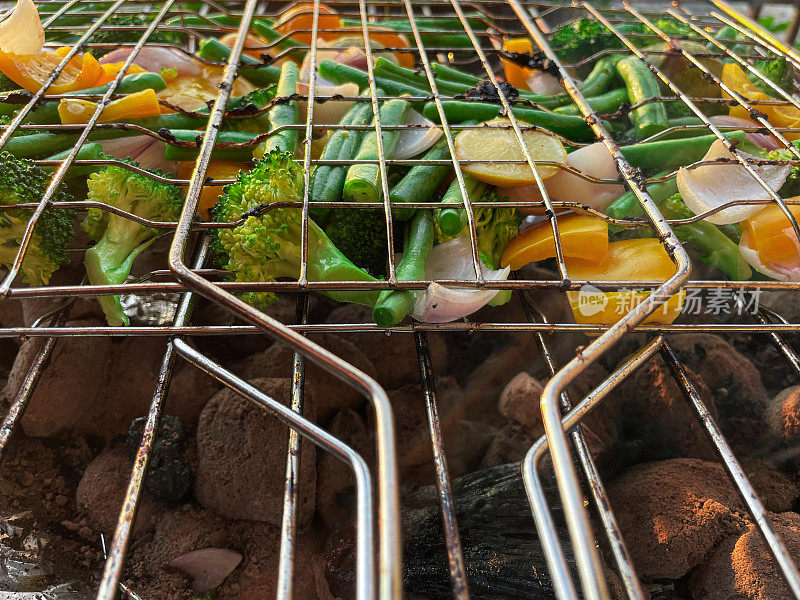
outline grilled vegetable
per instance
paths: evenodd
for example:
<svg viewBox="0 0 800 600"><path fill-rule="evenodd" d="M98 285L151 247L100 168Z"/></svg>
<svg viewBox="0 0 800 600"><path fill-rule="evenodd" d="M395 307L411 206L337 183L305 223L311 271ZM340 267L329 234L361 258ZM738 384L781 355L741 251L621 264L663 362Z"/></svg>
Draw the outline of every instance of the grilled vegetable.
<svg viewBox="0 0 800 600"><path fill-rule="evenodd" d="M377 202L381 196L380 168L378 164L356 164L349 167L343 189L343 196L347 201ZM385 129L389 127L401 125L409 108L409 103L401 99L392 99L383 103L379 110L383 151L386 157L391 157L393 149L399 134L398 130ZM377 131L369 131L364 136L359 150L356 156L356 160L368 160L377 161L379 157Z"/></svg>
<svg viewBox="0 0 800 600"><path fill-rule="evenodd" d="M534 173L528 163L509 163L497 162L498 158L524 161L525 157L519 141L509 119L499 118L484 123L482 127L464 130L455 138L455 149L459 160L472 161L463 165L463 171L484 182L506 187L530 185L535 183ZM558 139L544 131L534 130L522 130L522 137L532 160L563 164L566 160L566 151ZM559 171L557 166L540 164L536 169L543 180ZM520 128L524 128L527 123L519 123Z"/></svg>
<svg viewBox="0 0 800 600"><path fill-rule="evenodd" d="M402 179L391 189L389 195L393 208L393 217L399 221L409 220L417 209L401 208L394 205L408 203L425 202L430 200L452 168L450 164L442 165L429 165L421 164L412 166ZM449 150L444 136L420 158L424 161L449 159Z"/></svg>
<svg viewBox="0 0 800 600"><path fill-rule="evenodd" d="M221 131L216 138L216 145L212 153L213 159L242 163L251 162L253 150L251 146L246 145L254 139L255 135L242 132ZM164 156L167 161L185 161L194 160L198 155L203 133L195 130L172 129L160 132L177 141L196 143L193 147L178 146L167 143Z"/></svg>
<svg viewBox="0 0 800 600"><path fill-rule="evenodd" d="M620 147L621 153L632 166L652 171L669 169L670 170L699 161L705 156L712 144L719 140L714 134L689 138L639 143ZM722 134L729 140L738 140L741 145L745 139L745 133L741 131L735 131Z"/></svg>
<svg viewBox="0 0 800 600"><path fill-rule="evenodd" d="M540 127L575 141L589 141L594 139L594 134L589 126L582 117L563 115L532 109L514 107L512 110L516 118L528 124ZM465 121L477 120L484 121L492 119L500 115L503 109L502 105L489 103L470 101L442 100L442 104L447 120L452 123L461 123ZM440 118L436 105L429 101L423 109L423 116L439 124Z"/></svg>
<svg viewBox="0 0 800 600"><path fill-rule="evenodd" d="M432 212L428 210L419 210L414 215L406 228L403 249L403 255L396 268L396 276L399 281L406 281L423 280L425 276L425 270L433 244L434 236L434 222ZM381 293L373 310L373 318L376 324L382 327L390 327L399 323L411 312L414 304L415 294L409 290L389 290Z"/></svg>
<svg viewBox="0 0 800 600"><path fill-rule="evenodd" d="M39 218L23 260L20 271L21 277L26 284L34 286L46 285L55 271L68 260L66 245L73 237L73 226L75 215L73 210L56 208L59 202L73 199L61 185L52 198L54 205L46 209ZM27 160L19 160L7 152L1 152L0 157L0 195L2 204L11 205L26 203L39 204L49 184L50 174ZM0 264L9 267L15 259L21 240L33 211L29 209L0 210Z"/></svg>
<svg viewBox="0 0 800 600"><path fill-rule="evenodd" d="M34 93L38 91L47 81L51 72L63 61L63 56L55 51L43 50L39 55L18 55L8 54L0 50L0 71L22 88ZM102 67L91 54L87 53L82 55L75 55L63 69L55 82L48 87L48 94L59 94L89 88L95 85L103 73Z"/></svg>
<svg viewBox="0 0 800 600"><path fill-rule="evenodd" d="M112 44L116 45L136 43L142 35L151 22L144 14L118 13L112 15L103 22L103 26L90 37L88 42L92 44ZM181 46L186 42L187 34L172 30L163 30L159 29L151 34L148 38L148 43L159 44L169 44ZM109 52L113 48L93 48L92 52L99 57Z"/></svg>
<svg viewBox="0 0 800 600"><path fill-rule="evenodd" d="M563 255L588 261L599 261L608 253L608 226L606 220L586 215L568 214L558 218L559 238ZM502 255L500 266L508 266L513 270L517 270L528 264L556 256L555 238L549 221L544 221L527 229L510 241Z"/></svg>
<svg viewBox="0 0 800 600"><path fill-rule="evenodd" d="M159 237L160 231L119 215L95 208L90 208L82 226L91 239L98 243L85 252L84 262L90 283L94 285L118 285L125 282L135 259ZM182 188L161 182L119 166L110 165L101 171L92 174L88 180L88 200L105 203L151 221L176 221L180 215L184 200ZM100 304L110 325L128 325L130 321L123 311L118 296L99 296Z"/></svg>
<svg viewBox="0 0 800 600"><path fill-rule="evenodd" d="M443 235L453 237L459 235L467 224L467 211L462 208L442 208L436 210L436 216L437 224ZM463 177L469 200L480 199L486 187L484 183L465 173ZM458 180L454 178L443 196L442 202L462 206L464 200Z"/></svg>
<svg viewBox="0 0 800 600"><path fill-rule="evenodd" d="M702 262L717 268L732 280L742 280L749 279L752 274L750 267L740 254L737 245L719 228L711 223L704 221L698 221L693 223L677 226L674 231L679 240L686 245L697 254ZM687 207L681 198L680 194L676 193L658 203L659 209L667 219L685 219L693 217L694 213ZM796 248L792 249L796 253Z"/></svg>
<svg viewBox="0 0 800 600"><path fill-rule="evenodd" d="M255 157L259 158L272 151L296 153L298 133L292 126L298 124L299 116L299 103L294 99L274 105L268 112L270 129L273 133L268 137L266 141L258 146L253 153ZM295 63L288 61L283 65L275 96L287 100L297 93L297 88L299 73L298 67Z"/></svg>
<svg viewBox="0 0 800 600"><path fill-rule="evenodd" d="M620 88L605 93L597 96L585 96L585 100L594 111L599 114L610 114L616 112L629 98L627 90ZM565 115L573 115L577 116L582 115L576 104L570 104L554 108L552 112Z"/></svg>
<svg viewBox="0 0 800 600"><path fill-rule="evenodd" d="M240 57L242 65L240 72L242 77L250 82L254 85L261 87L278 82L281 72L280 68L270 65L263 65L256 59L243 53ZM217 62L226 62L230 57L231 49L215 38L208 38L201 43L198 53L199 57L208 61Z"/></svg>
<svg viewBox="0 0 800 600"><path fill-rule="evenodd" d="M320 77L335 84L355 83L361 89L369 89L369 75L366 71L328 59L323 59L318 66L318 72ZM410 84L375 75L375 84L387 93L392 95L429 96L430 91Z"/></svg>
<svg viewBox="0 0 800 600"><path fill-rule="evenodd" d="M330 160L350 160L354 159L359 149L363 138L366 132L355 128L368 125L372 121L373 115L373 110L370 102L356 102L347 112L340 123L343 128L335 130L328 140L320 157L321 161ZM311 176L311 202L334 202L340 200L345 182L347 168L343 166L321 164L316 167ZM314 215L322 217L330 213L330 209L312 208Z"/></svg>
<svg viewBox="0 0 800 600"><path fill-rule="evenodd" d="M641 205L636 195L633 191L627 191L611 204L605 211L608 216L617 219L627 219L640 218L645 216L644 210ZM664 200L677 192L677 184L675 178L673 177L665 181L652 184L646 186L647 191L655 203ZM663 172L656 175L656 177L661 177L668 174L668 172Z"/></svg>
<svg viewBox="0 0 800 600"><path fill-rule="evenodd" d="M387 230L384 210L378 208L374 209L364 209L344 208L334 210L328 223L325 228L325 232L336 247L350 260L357 266L363 268L371 275L378 277L386 275L388 255Z"/></svg>
<svg viewBox="0 0 800 600"><path fill-rule="evenodd" d="M660 96L659 84L654 75L642 60L634 56L630 56L618 62L616 68L626 85L629 102L633 106ZM663 103L657 101L645 104L633 110L629 116L637 131L640 140L667 128L667 113Z"/></svg>
<svg viewBox="0 0 800 600"><path fill-rule="evenodd" d="M570 278L575 281L665 281L674 275L676 268L660 240L651 238L618 241L609 243L607 253L598 260L591 261L565 256L565 264ZM647 297L650 293L633 290L625 290L606 292L567 291L567 297L577 323L610 325L614 323ZM685 295L683 291L672 296L669 300L646 319L644 323L671 323L679 316Z"/></svg>
<svg viewBox="0 0 800 600"><path fill-rule="evenodd" d="M100 123L125 121L131 119L157 116L161 114L160 106L155 93L151 88L140 92L129 94L111 102L104 107L98 119ZM80 124L87 123L96 110L98 105L91 101L76 98L74 99L61 99L58 110L62 124Z"/></svg>
<svg viewBox="0 0 800 600"><path fill-rule="evenodd" d="M281 277L298 278L300 268L301 208L277 208L257 216L248 216L242 225L231 229L214 230L213 249L219 267L233 272L232 279L242 282L268 282ZM238 220L247 212L261 205L276 202L302 202L304 172L301 165L293 161L290 154L273 152L260 159L252 170L240 173L236 183L227 188L214 209L214 217L216 222L230 222ZM308 281L378 281L348 260L313 221L308 221ZM337 301L350 302L374 306L378 293L373 291L332 291L323 293ZM255 306L266 307L277 299L273 293L254 291L240 294L245 301Z"/></svg>
<svg viewBox="0 0 800 600"><path fill-rule="evenodd" d="M796 258L798 252L797 245L793 238L792 224L778 205L773 204L766 207L742 223L749 238L749 247L757 252L763 264L779 264L787 259ZM796 219L800 219L800 205L789 205L789 209Z"/></svg>

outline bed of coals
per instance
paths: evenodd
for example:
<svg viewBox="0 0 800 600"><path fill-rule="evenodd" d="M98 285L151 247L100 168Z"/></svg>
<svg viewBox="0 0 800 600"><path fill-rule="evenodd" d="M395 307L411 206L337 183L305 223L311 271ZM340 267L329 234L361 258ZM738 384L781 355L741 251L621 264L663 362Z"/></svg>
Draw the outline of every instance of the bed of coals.
<svg viewBox="0 0 800 600"><path fill-rule="evenodd" d="M0 589L23 593L47 591L54 599L90 597L103 563L103 540L110 545L165 346L163 338L61 338L26 410L0 470ZM282 510L287 430L275 420L178 357L136 521L122 581L143 600L250 599L271 597L275 591ZM676 600L765 600L789 596L774 563L687 403L658 356L633 375L586 420L583 433L596 458L640 576L654 598ZM516 465L543 430L537 399L547 375L535 337L530 333L429 333L443 433L474 598L553 597ZM771 345L761 338L694 333L670 336L671 342L743 464L792 555L800 560L799 484L800 382ZM413 339L408 334L326 333L311 337L375 378L387 388L396 417L406 557L405 583L408 598L446 598L450 595L426 414ZM353 482L345 464L305 443L302 447L296 559L295 598L326 600L351 598ZM306 378L305 414L351 444L374 467L374 418L362 397L309 363ZM192 338L196 347L266 392L285 401L290 391L291 352L258 335ZM40 341L0 340L0 374L7 379L2 399L7 408L19 389ZM585 373L571 389L574 399L587 392L646 340L634 333ZM368 323L369 313L356 305L336 306L323 299L311 298L310 322ZM29 322L44 310L41 302L8 301L0 307L0 326ZM499 323L525 320L522 307L517 299L505 306L481 310L476 319ZM558 292L538 292L534 300L554 320L569 320L569 308ZM193 323L231 324L235 321L221 308L199 301ZM561 334L552 339L555 356L563 364L588 338ZM102 324L93 303L80 300L72 307L69 325ZM271 310L280 320L293 322L296 302L287 296ZM532 582L526 574L531 563L544 574ZM618 582L609 569L612 593L619 594ZM487 555L504 557L500 564L487 562Z"/></svg>

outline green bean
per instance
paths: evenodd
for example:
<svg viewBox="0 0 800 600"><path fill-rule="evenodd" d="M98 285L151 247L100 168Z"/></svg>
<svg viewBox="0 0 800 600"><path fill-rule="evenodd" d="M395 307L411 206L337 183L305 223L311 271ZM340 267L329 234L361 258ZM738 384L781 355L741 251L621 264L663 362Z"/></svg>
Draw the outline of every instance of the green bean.
<svg viewBox="0 0 800 600"><path fill-rule="evenodd" d="M434 224L431 210L418 210L406 228L405 234L403 254L401 259L396 268L396 276L398 281L415 281L424 279L427 264L433 244L434 234ZM403 320L413 309L415 294L410 290L388 290L381 293L373 311L373 318L376 324L382 327L391 327Z"/></svg>
<svg viewBox="0 0 800 600"><path fill-rule="evenodd" d="M216 145L212 153L212 159L219 160L225 160L233 162L248 162L252 160L252 148L248 146L242 147L227 147ZM184 161L195 160L199 152L199 144L194 147L180 147L168 143L165 148L164 159L171 161ZM241 132L220 132L217 137L216 144L241 144L251 141L255 135ZM194 130L172 130L166 133L168 139L173 138L179 141L198 142L198 137L202 137L203 132Z"/></svg>
<svg viewBox="0 0 800 600"><path fill-rule="evenodd" d="M369 74L363 70L336 62L325 58L318 66L318 74L324 79L338 85L349 83L355 83L361 89L369 89ZM393 95L430 96L430 91L404 83L381 77L375 76L375 83L387 93Z"/></svg>
<svg viewBox="0 0 800 600"><path fill-rule="evenodd" d="M607 208L605 212L609 217L616 219L631 219L644 217L645 213L635 193L629 190L624 193ZM654 183L646 186L647 192L655 202L664 200L678 191L675 176L665 181ZM669 170L657 174L656 177L662 177L669 174Z"/></svg>
<svg viewBox="0 0 800 600"><path fill-rule="evenodd" d="M272 151L296 153L298 141L298 131L290 127L299 123L299 104L296 99L273 106L268 112L270 131L274 132L262 143L255 150L253 155L259 158ZM296 94L298 89L299 70L296 64L287 60L282 66L281 73L276 92L276 98L289 98Z"/></svg>
<svg viewBox="0 0 800 600"><path fill-rule="evenodd" d="M528 124L538 126L573 140L578 141L589 141L594 140L595 136L590 127L582 117L566 115L532 109L513 107L512 111L517 118ZM498 117L503 109L502 105L489 103L466 101L443 100L442 104L447 120L452 123L459 123L469 120L485 121ZM440 122L438 111L434 103L430 102L425 105L423 113L425 117L435 122Z"/></svg>
<svg viewBox="0 0 800 600"><path fill-rule="evenodd" d="M718 139L714 134L690 138L658 141L641 143L620 147L621 152L631 166L649 170L671 170L701 160L711 146ZM745 139L745 134L742 130L722 134L731 141L735 139L741 144Z"/></svg>
<svg viewBox="0 0 800 600"><path fill-rule="evenodd" d="M100 160L104 158L103 147L98 143L87 143L82 146L76 155L75 160ZM82 165L72 164L68 169L68 176L86 176L102 168L100 165ZM67 158L72 149L66 150L47 157L42 160L61 162ZM57 169L59 165L39 165L42 169L52 171Z"/></svg>
<svg viewBox="0 0 800 600"><path fill-rule="evenodd" d="M382 57L380 57L375 60L374 71L376 77L383 77L407 84L430 92L431 88L428 78L423 74L411 69L407 69L396 64ZM461 83L455 83L437 79L436 83L438 91L443 94L452 95L464 93L471 86Z"/></svg>
<svg viewBox="0 0 800 600"><path fill-rule="evenodd" d="M448 164L442 165L429 165L422 164L412 166L404 176L390 191L390 199L393 206L393 216L397 221L404 221L410 219L417 209L403 208L398 208L393 205L397 204L423 202L429 201L440 184L451 170L452 165ZM450 155L446 140L444 136L422 156L422 160L426 161L447 159Z"/></svg>
<svg viewBox="0 0 800 600"><path fill-rule="evenodd" d="M480 78L470 74L461 71L441 63L434 62L431 66L438 79L467 84L473 86L481 82Z"/></svg>
<svg viewBox="0 0 800 600"><path fill-rule="evenodd" d="M345 201L356 201L377 202L381 196L380 171L378 164L356 164L349 167L343 190ZM383 103L379 110L380 122L383 127L402 125L409 107L409 102L401 99L392 99ZM368 131L364 137L360 148L356 156L356 160L379 160L378 140L377 131ZM384 156L391 157L399 132L398 130L390 130L382 129L382 143Z"/></svg>
<svg viewBox="0 0 800 600"><path fill-rule="evenodd" d="M368 102L356 102L347 112L341 120L342 129L337 129L330 137L321 155L320 160L352 160L356 155L366 131L357 129L360 126L366 126L372 121L373 115L372 103ZM311 176L311 202L334 202L341 199L347 170L345 166L321 164L315 168ZM313 209L316 216L324 217L328 215L331 209L327 208Z"/></svg>
<svg viewBox="0 0 800 600"><path fill-rule="evenodd" d="M599 114L610 114L616 112L624 102L628 101L628 96L627 91L623 88L619 88L597 96L589 96L585 98L590 107ZM581 114L576 104L570 104L565 106L558 107L552 110L558 114L569 115L579 115Z"/></svg>
<svg viewBox="0 0 800 600"><path fill-rule="evenodd" d="M593 68L583 81L581 88L581 92L584 97L598 95L606 91L611 85L618 74L616 68L617 64L624 58L625 54L617 54L605 57L598 60Z"/></svg>
<svg viewBox="0 0 800 600"><path fill-rule="evenodd" d="M632 106L660 96L660 91L658 81L645 62L634 56L628 56L617 63L616 67L626 86L629 100ZM643 139L667 128L667 113L663 102L655 101L638 107L631 111L629 117L638 133L638 138Z"/></svg>
<svg viewBox="0 0 800 600"><path fill-rule="evenodd" d="M442 208L436 210L436 218L440 229L446 236L455 236L461 233L468 222L466 209L460 208ZM468 199L480 199L487 185L464 172L463 177ZM451 203L455 205L463 206L463 197L458 180L454 179L446 191L442 199L442 203Z"/></svg>
<svg viewBox="0 0 800 600"><path fill-rule="evenodd" d="M273 83L277 83L280 77L281 70L274 66L269 66L261 65L257 59L243 53L240 57L240 61L242 65L240 72L242 76L256 86L263 87ZM215 38L209 38L202 43L198 52L199 57L209 61L220 62L224 62L228 60L232 50Z"/></svg>

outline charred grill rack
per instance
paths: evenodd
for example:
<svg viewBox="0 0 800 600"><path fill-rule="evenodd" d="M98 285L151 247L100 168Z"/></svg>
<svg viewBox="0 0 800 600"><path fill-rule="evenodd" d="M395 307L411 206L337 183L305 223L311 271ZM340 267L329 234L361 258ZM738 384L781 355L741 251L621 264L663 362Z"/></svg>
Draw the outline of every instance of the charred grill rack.
<svg viewBox="0 0 800 600"><path fill-rule="evenodd" d="M15 278L28 244L23 242L14 265L0 283L3 298L63 298L65 303L30 326L0 328L0 337L42 337L39 351L0 429L0 461L58 338L69 336L157 336L165 338L165 350L145 428L97 595L98 600L112 600L123 587L120 580L143 480L176 356L182 357L282 420L290 428L277 598L291 599L300 437L351 464L357 484L357 530L356 593L359 600L400 598L402 594L398 483L392 414L386 393L377 382L303 336L312 332L365 332L379 329L373 324L309 324L306 292L324 289L360 289L378 286L399 289L422 289L428 282L397 282L392 243L392 219L388 204L336 205L354 209L376 206L384 209L388 229L389 277L385 283L341 282L324 284L307 281L304 268L299 281L258 284L229 283L208 261L208 224L193 219L203 185L221 186L229 181L206 181L207 166L244 44L244 35L254 15L276 16L284 5L256 0L228 3L205 0L195 3L168 0L157 7L137 0L115 0L105 10L89 11L95 17L60 66L66 63L110 15L122 10L152 16L126 65L133 63L137 51L172 17L200 17L214 10L241 17L239 34L209 118L191 180L173 180L187 188L187 203L178 223L145 223L166 229L172 237L168 264L144 278L122 286L71 285L30 288L16 286ZM767 338L799 374L800 358L782 336L800 330L800 326L764 309L749 322L636 327L665 300L682 288L797 289L799 283L690 280L690 259L670 228L685 221L665 221L648 194L635 185L631 169L574 82L575 65L561 63L548 44L547 32L553 24L584 16L596 17L632 52L648 60L615 26L622 22L647 23L655 34L669 40L650 20L666 12L690 26L700 39L713 43L713 32L727 24L744 34L753 55L740 56L721 46L709 53L731 58L753 74L749 60L768 53L785 56L800 69L800 55L721 1L662 4L648 1L613 8L577 1L570 5L524 0L359 0L357 4L330 2L342 14L362 20L365 40L381 16L408 19L407 36L417 47L396 51L412 53L429 79L452 154L453 135L463 127L447 124L429 62L440 56L495 81L502 74L496 42L503 35L528 35L558 68L570 95L616 162L627 186L635 191L651 224L676 263L675 275L666 282L634 282L637 287L653 288L650 297L608 328L549 321L530 298L531 289L578 289L587 282L571 280L565 266L555 219L550 218L557 240L559 279L488 282L480 274L472 208L467 203L476 277L470 280L441 282L466 287L513 289L528 319L517 323L478 323L468 320L444 325L418 324L393 327L393 335L414 335L433 451L453 596L460 600L470 598L437 412L437 398L427 340L429 331L525 331L536 337L551 377L540 400L547 434L533 446L524 462L523 473L532 509L559 599L606 598L608 594L577 471L581 471L628 598L645 598L596 467L577 426L582 418L633 371L659 352L697 415L769 547L795 598L800 598L800 574L770 525L764 508L663 334L700 331L749 333ZM364 460L343 440L338 440L302 417L304 366L310 359L366 395L376 412L377 480L373 482ZM191 347L186 340L192 336L266 334L294 348L292 397L289 406L264 394ZM173 324L166 326L115 328L65 325L71 300L81 296L152 292L182 293ZM574 378L635 327L653 333L653 339L584 398L571 401L564 389ZM572 580L537 473L540 458L550 451L581 580ZM253 289L299 292L296 324L281 323L239 300L233 293ZM414 18L458 18L473 48L425 47ZM77 148L98 125L99 108L85 126L36 127L81 132L74 149L55 171L52 185L35 209L27 230L29 235L42 212L49 209L51 193L71 165L105 163L110 161L75 161ZM192 298L196 293L220 304L250 324L233 326L191 325ZM556 364L549 349L552 333L577 331L598 335L566 365ZM59 17L81 9L84 0L54 1L43 19L48 32L75 28L57 25ZM726 87L676 38L673 47L741 105L749 109L748 100ZM650 63L661 80L704 121L704 128L723 140L722 127L713 126L679 88ZM207 26L177 27L188 34L185 50L192 52L200 40L221 33L210 21ZM307 123L296 126L309 143L316 130L313 104L323 100L310 84ZM45 91L35 94L0 136L1 148ZM757 115L756 120L790 148L784 132ZM480 32L471 26L465 14L478 11L487 25ZM551 202L543 189L543 205L549 212L581 204ZM319 39L319 0L315 0L311 37ZM316 163L306 142L302 157L307 174ZM769 190L799 233L798 224L781 198ZM782 93L781 103L800 108L797 94ZM598 287L609 290L631 287L629 282L605 282ZM460 161L451 159L463 194L466 198ZM416 163L379 157L381 173L393 162ZM520 126L508 110L516 137L521 138ZM110 102L118 79L99 104ZM307 224L308 192L301 206ZM378 102L373 84L367 101ZM528 155L525 160L537 174L535 162ZM53 71L49 82L56 80L60 67ZM416 206L434 208L441 205L430 203Z"/></svg>

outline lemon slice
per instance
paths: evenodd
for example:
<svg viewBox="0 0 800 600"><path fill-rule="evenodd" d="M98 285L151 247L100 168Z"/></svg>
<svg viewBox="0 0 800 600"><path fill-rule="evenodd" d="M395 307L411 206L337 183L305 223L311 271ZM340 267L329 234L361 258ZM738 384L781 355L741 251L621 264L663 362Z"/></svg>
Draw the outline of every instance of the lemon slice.
<svg viewBox="0 0 800 600"><path fill-rule="evenodd" d="M462 161L475 161L463 165L463 171L484 182L503 187L514 187L532 185L535 181L531 166L524 162L520 163L502 162L509 160L525 160L522 148L509 120L505 118L498 118L487 122L478 128L465 130L456 137L455 144L457 158ZM542 130L531 130L521 132L531 158L535 161L549 161L562 164L566 163L566 151L558 139L552 135ZM555 166L541 164L536 166L540 176L545 179L556 174L560 169ZM527 126L524 122L518 121L520 128Z"/></svg>

